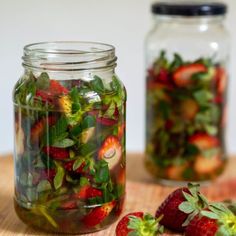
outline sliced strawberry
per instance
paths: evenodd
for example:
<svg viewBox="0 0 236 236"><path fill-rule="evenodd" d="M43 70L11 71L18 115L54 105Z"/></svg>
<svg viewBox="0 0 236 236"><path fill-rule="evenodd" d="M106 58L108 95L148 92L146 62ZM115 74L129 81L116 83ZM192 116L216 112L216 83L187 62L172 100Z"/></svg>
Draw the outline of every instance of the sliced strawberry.
<svg viewBox="0 0 236 236"><path fill-rule="evenodd" d="M216 154L211 157L206 157L202 155L200 155L196 156L194 164L194 168L195 172L199 174L199 175L208 174L214 173L222 164L222 161L220 157L220 153Z"/></svg>
<svg viewBox="0 0 236 236"><path fill-rule="evenodd" d="M195 101L196 100L190 99L185 99L187 100L183 100L180 105L180 109L181 115L184 119L189 120L190 120L194 119L196 115L199 110L199 106L198 105Z"/></svg>
<svg viewBox="0 0 236 236"><path fill-rule="evenodd" d="M76 201L72 200L64 202L60 205L60 209L66 210L70 210L75 209L78 207Z"/></svg>
<svg viewBox="0 0 236 236"><path fill-rule="evenodd" d="M43 152L49 156L50 157L54 159L62 160L65 159L69 158L69 152L68 150L64 148L60 148L56 147L47 146L43 148Z"/></svg>
<svg viewBox="0 0 236 236"><path fill-rule="evenodd" d="M102 117L98 117L97 120L97 122L105 126L112 126L116 124L117 124L118 121L114 119Z"/></svg>
<svg viewBox="0 0 236 236"><path fill-rule="evenodd" d="M184 165L174 166L169 166L166 170L166 176L168 179L175 180L182 180L183 178L183 172L186 170L187 166L186 164L182 164Z"/></svg>
<svg viewBox="0 0 236 236"><path fill-rule="evenodd" d="M217 85L217 89L218 93L222 94L223 93L224 93L227 87L227 83L228 77L227 79L227 74L224 68L220 67L219 66L216 70L216 75Z"/></svg>
<svg viewBox="0 0 236 236"><path fill-rule="evenodd" d="M31 142L34 143L38 143L44 132L45 128L46 127L48 126L49 127L55 124L56 122L56 117L52 116L48 116L50 117L44 117L42 118L33 125L31 129Z"/></svg>
<svg viewBox="0 0 236 236"><path fill-rule="evenodd" d="M91 186L88 185L86 186L81 187L80 191L72 196L79 199L85 199L97 197L102 197L102 191L98 189L94 188Z"/></svg>
<svg viewBox="0 0 236 236"><path fill-rule="evenodd" d="M44 90L37 90L36 92L36 96L41 97L42 100L46 102L52 102L53 98L56 96L62 95L64 94L68 94L69 90L60 84L58 81L54 80L50 80L50 85L48 89Z"/></svg>
<svg viewBox="0 0 236 236"><path fill-rule="evenodd" d="M115 206L116 205L116 201L111 201L113 202L106 203L101 206L95 208L90 211L82 220L85 226L90 227L94 227L99 224L102 223L111 212Z"/></svg>
<svg viewBox="0 0 236 236"><path fill-rule="evenodd" d="M111 136L107 137L99 151L98 156L99 159L102 159L108 162L109 168L112 169L117 165L118 165L121 160L122 154L122 147L117 137L115 136Z"/></svg>
<svg viewBox="0 0 236 236"><path fill-rule="evenodd" d="M158 89L163 90L173 90L173 86L169 84L163 84L159 82L154 81L150 80L152 81L148 81L147 84L147 89L152 91L153 90L160 90Z"/></svg>
<svg viewBox="0 0 236 236"><path fill-rule="evenodd" d="M220 142L219 141L217 137L209 135L205 133L197 133L193 135L189 138L189 143L194 145L198 147L200 150L204 150L213 148L218 146Z"/></svg>
<svg viewBox="0 0 236 236"><path fill-rule="evenodd" d="M199 73L203 72L207 72L207 68L202 64L196 64L198 63L194 64L193 64L182 66L175 71L173 75L173 79L176 85L180 87L185 87L192 84L192 80L191 79L193 75Z"/></svg>
<svg viewBox="0 0 236 236"><path fill-rule="evenodd" d="M121 139L122 139L125 133L125 123L122 123L122 124L118 126L118 138Z"/></svg>

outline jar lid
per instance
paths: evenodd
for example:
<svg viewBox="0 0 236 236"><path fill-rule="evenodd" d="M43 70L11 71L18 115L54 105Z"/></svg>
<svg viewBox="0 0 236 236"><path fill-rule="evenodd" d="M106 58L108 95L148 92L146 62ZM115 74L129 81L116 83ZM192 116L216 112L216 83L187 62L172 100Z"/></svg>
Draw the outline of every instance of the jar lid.
<svg viewBox="0 0 236 236"><path fill-rule="evenodd" d="M163 2L158 2L153 4L152 7L152 13L155 14L163 15L188 16L204 16L219 15L223 15L227 13L227 5L223 3L219 2L204 2L198 1L186 2L182 1L176 2L170 2L172 1L166 2L167 1Z"/></svg>

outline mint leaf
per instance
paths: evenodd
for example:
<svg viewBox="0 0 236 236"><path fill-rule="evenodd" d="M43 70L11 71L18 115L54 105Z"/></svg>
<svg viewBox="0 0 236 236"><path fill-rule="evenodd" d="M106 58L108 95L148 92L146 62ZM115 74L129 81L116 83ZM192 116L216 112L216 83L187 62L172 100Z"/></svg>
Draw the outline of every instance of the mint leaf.
<svg viewBox="0 0 236 236"><path fill-rule="evenodd" d="M54 178L53 183L54 181L54 186L56 190L60 188L62 185L65 173L64 168L60 167L62 166L57 165L57 172L55 177Z"/></svg>
<svg viewBox="0 0 236 236"><path fill-rule="evenodd" d="M46 191L51 190L51 185L49 181L47 180L42 180L42 182L41 180L37 186L37 190L36 188L37 192L42 192Z"/></svg>
<svg viewBox="0 0 236 236"><path fill-rule="evenodd" d="M99 93L104 93L105 90L102 79L99 77L95 75L94 78L95 79L91 81L91 86L93 90Z"/></svg>
<svg viewBox="0 0 236 236"><path fill-rule="evenodd" d="M214 97L213 93L210 92L206 90L199 90L195 92L194 91L193 95L196 100L200 105L204 105L208 104L208 102L214 98Z"/></svg>
<svg viewBox="0 0 236 236"><path fill-rule="evenodd" d="M48 89L50 85L50 79L47 73L45 72L44 72L37 78L36 83L36 85L37 89L44 90Z"/></svg>
<svg viewBox="0 0 236 236"><path fill-rule="evenodd" d="M80 157L74 162L73 167L73 169L74 171L78 169L85 161L85 159Z"/></svg>
<svg viewBox="0 0 236 236"><path fill-rule="evenodd" d="M105 183L109 181L110 175L108 164L106 161L102 160L96 165L98 166L95 166L96 171L95 176L95 182L98 183Z"/></svg>
<svg viewBox="0 0 236 236"><path fill-rule="evenodd" d="M53 147L63 148L67 148L73 146L75 143L76 142L71 139L67 138L65 139L60 141L56 141L53 145Z"/></svg>
<svg viewBox="0 0 236 236"><path fill-rule="evenodd" d="M83 177L81 177L80 180L80 186L82 187L83 186L87 186L89 184L89 180L87 178Z"/></svg>
<svg viewBox="0 0 236 236"><path fill-rule="evenodd" d="M94 116L89 115L85 117L82 122L82 129L87 129L91 127L94 127L96 122L96 120Z"/></svg>

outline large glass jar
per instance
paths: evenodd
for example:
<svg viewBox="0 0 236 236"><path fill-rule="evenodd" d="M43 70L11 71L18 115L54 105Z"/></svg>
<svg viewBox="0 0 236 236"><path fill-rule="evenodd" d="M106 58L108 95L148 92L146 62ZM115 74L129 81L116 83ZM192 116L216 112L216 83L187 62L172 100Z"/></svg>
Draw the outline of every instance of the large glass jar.
<svg viewBox="0 0 236 236"><path fill-rule="evenodd" d="M100 230L112 224L119 216L123 207L125 192L125 116L126 93L124 86L115 74L116 59L114 47L106 44L81 42L47 42L28 45L24 48L23 65L25 69L24 74L16 84L13 94L15 121L15 210L20 219L27 224L46 231L64 233L86 233Z"/></svg>
<svg viewBox="0 0 236 236"><path fill-rule="evenodd" d="M148 171L163 183L170 184L182 181L208 181L214 179L223 171L226 161L225 138L225 130L227 107L226 100L228 79L229 35L223 24L227 8L224 3L204 3L200 1L191 2L185 1L169 1L168 3L160 2L152 6L155 23L146 40L147 75L146 80L146 159L145 163Z"/></svg>

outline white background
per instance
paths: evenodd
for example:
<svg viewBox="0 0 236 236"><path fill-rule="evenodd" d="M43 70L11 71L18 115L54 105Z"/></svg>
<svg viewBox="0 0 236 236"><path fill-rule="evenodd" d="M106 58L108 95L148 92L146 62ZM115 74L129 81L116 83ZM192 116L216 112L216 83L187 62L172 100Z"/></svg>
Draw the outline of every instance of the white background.
<svg viewBox="0 0 236 236"><path fill-rule="evenodd" d="M12 116L13 112L11 96L12 90L15 83L23 71L21 64L22 49L25 44L41 41L56 40L78 40L97 41L109 43L115 45L117 49L118 61L117 73L125 84L128 92L127 117L127 147L128 151L144 151L144 52L143 48L145 35L151 27L152 23L152 18L150 12L150 6L151 0L42 0L38 1L30 0L0 0L0 108L0 153L5 153L13 150L13 120ZM236 0L227 0L230 10L226 23L231 32L233 45L232 50L232 58L230 94L230 104L227 141L229 153L236 153L236 107L234 103L235 97L236 79L235 81L236 72L234 69L236 65L236 32L235 28Z"/></svg>

